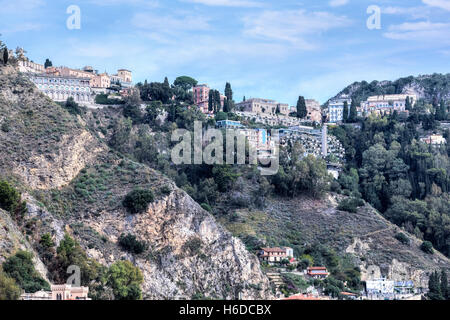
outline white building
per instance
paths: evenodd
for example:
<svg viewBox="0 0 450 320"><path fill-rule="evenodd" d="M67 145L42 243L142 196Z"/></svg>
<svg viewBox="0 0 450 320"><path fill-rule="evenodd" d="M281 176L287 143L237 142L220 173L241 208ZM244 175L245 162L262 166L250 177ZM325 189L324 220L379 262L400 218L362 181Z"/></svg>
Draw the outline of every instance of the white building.
<svg viewBox="0 0 450 320"><path fill-rule="evenodd" d="M381 279L367 280L366 283L366 290L368 295L389 295L394 294L394 281L388 280L385 278L379 278Z"/></svg>
<svg viewBox="0 0 450 320"><path fill-rule="evenodd" d="M390 114L395 111L400 112L404 112L406 109L406 99L409 98L412 106L416 103L418 97L414 94L395 94L391 95L370 96L366 101L361 102L361 104L358 108L358 116L367 116L371 114L375 114L379 115L384 114Z"/></svg>
<svg viewBox="0 0 450 320"><path fill-rule="evenodd" d="M42 92L53 100L59 102L65 101L72 96L77 103L90 103L92 99L91 97L90 80L89 78L82 78L63 76L44 74L29 74L30 79L38 88Z"/></svg>
<svg viewBox="0 0 450 320"><path fill-rule="evenodd" d="M344 109L344 105L346 101L348 105L348 112L350 112L351 100L348 96L343 96L342 98L331 100L328 105L329 122L334 123L342 122L343 121Z"/></svg>

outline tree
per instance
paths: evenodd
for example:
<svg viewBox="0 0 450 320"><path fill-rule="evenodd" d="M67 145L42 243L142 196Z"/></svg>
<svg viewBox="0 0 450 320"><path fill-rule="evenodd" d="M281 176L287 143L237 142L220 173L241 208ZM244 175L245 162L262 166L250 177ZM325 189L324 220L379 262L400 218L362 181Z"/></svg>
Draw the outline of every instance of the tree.
<svg viewBox="0 0 450 320"><path fill-rule="evenodd" d="M118 240L119 240L119 245L125 250L135 254L140 254L146 250L147 246L145 242L137 240L135 235L130 234L121 234Z"/></svg>
<svg viewBox="0 0 450 320"><path fill-rule="evenodd" d="M39 274L34 268L33 257L31 253L24 251L19 251L14 255L9 257L3 264L3 269L6 274L10 277L14 279L17 283L25 292L29 293L33 293L43 289L46 290L50 290L50 286Z"/></svg>
<svg viewBox="0 0 450 320"><path fill-rule="evenodd" d="M422 251L423 251L428 254L433 254L433 247L432 243L428 241L424 241L421 245L420 247Z"/></svg>
<svg viewBox="0 0 450 320"><path fill-rule="evenodd" d="M233 104L233 92L231 86L231 84L227 82L225 87L226 105L227 103L226 109L229 110L225 112L232 112L233 108L234 108ZM225 102L224 104L224 112L225 110Z"/></svg>
<svg viewBox="0 0 450 320"><path fill-rule="evenodd" d="M0 180L0 208L10 212L14 211L20 201L21 196L19 192L5 180Z"/></svg>
<svg viewBox="0 0 450 320"><path fill-rule="evenodd" d="M51 62L48 58L45 60L44 67L46 68L51 67L53 66L52 61Z"/></svg>
<svg viewBox="0 0 450 320"><path fill-rule="evenodd" d="M221 96L219 91L218 90L214 90L214 107L215 105L214 113L216 113L220 111L221 109Z"/></svg>
<svg viewBox="0 0 450 320"><path fill-rule="evenodd" d="M441 289L440 277L438 271L435 271L430 275L428 284L429 290L428 294L427 292L427 297L431 300L443 300L444 298L442 294Z"/></svg>
<svg viewBox="0 0 450 320"><path fill-rule="evenodd" d="M412 105L410 97L409 96L406 98L405 109L408 111L412 110Z"/></svg>
<svg viewBox="0 0 450 320"><path fill-rule="evenodd" d="M64 108L70 113L74 115L78 115L81 114L81 110L80 106L76 103L73 97L69 97L66 101L64 105Z"/></svg>
<svg viewBox="0 0 450 320"><path fill-rule="evenodd" d="M343 121L344 123L348 122L349 118L349 113L348 102L346 101L344 101L343 114Z"/></svg>
<svg viewBox="0 0 450 320"><path fill-rule="evenodd" d="M441 287L440 285L441 292L443 299L444 299L448 300L450 297L449 298L448 280L446 272L444 269L442 269L441 274Z"/></svg>
<svg viewBox="0 0 450 320"><path fill-rule="evenodd" d="M297 118L299 118L301 119L306 117L307 115L307 111L305 98L303 96L299 96L297 103Z"/></svg>
<svg viewBox="0 0 450 320"><path fill-rule="evenodd" d="M21 292L20 288L19 288L14 279L8 276L3 272L2 272L0 268L0 301L9 300L19 300Z"/></svg>
<svg viewBox="0 0 450 320"><path fill-rule="evenodd" d="M7 47L5 47L3 51L3 61L5 65L7 64L9 57L9 55Z"/></svg>
<svg viewBox="0 0 450 320"><path fill-rule="evenodd" d="M134 214L141 213L147 210L149 204L154 201L154 196L151 190L135 189L126 195L122 203L125 208L131 213Z"/></svg>
<svg viewBox="0 0 450 320"><path fill-rule="evenodd" d="M107 283L112 289L116 300L142 300L142 294L140 286L143 281L143 276L139 268L134 266L130 261L117 261L109 268L107 276Z"/></svg>
<svg viewBox="0 0 450 320"><path fill-rule="evenodd" d="M357 103L355 99L352 99L351 101L351 105L349 118L349 122L356 122L357 116Z"/></svg>
<svg viewBox="0 0 450 320"><path fill-rule="evenodd" d="M169 103L172 97L172 94L169 82L167 77L165 77L162 87L163 94L162 97L162 102L165 103Z"/></svg>
<svg viewBox="0 0 450 320"><path fill-rule="evenodd" d="M179 76L181 77L177 77L174 82L174 85L181 88L186 92L188 91L197 85L198 81L188 76Z"/></svg>
<svg viewBox="0 0 450 320"><path fill-rule="evenodd" d="M214 91L212 90L209 91L208 104L208 110L209 112L213 112L214 110Z"/></svg>

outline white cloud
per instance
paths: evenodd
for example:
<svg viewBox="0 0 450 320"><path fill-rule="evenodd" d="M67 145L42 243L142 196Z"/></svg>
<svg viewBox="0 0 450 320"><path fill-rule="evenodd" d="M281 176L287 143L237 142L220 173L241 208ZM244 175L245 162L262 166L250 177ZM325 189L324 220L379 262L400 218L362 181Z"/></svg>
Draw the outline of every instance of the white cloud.
<svg viewBox="0 0 450 320"><path fill-rule="evenodd" d="M331 7L337 7L345 5L349 3L349 0L332 0L328 2Z"/></svg>
<svg viewBox="0 0 450 320"><path fill-rule="evenodd" d="M448 0L422 0L423 3L433 7L437 7L445 10L450 11L450 1Z"/></svg>
<svg viewBox="0 0 450 320"><path fill-rule="evenodd" d="M309 41L308 37L312 35L316 35L332 29L348 26L352 23L346 16L339 16L326 12L308 12L304 10L286 10L284 11L264 11L260 13L247 15L244 19L244 34L251 37L274 40L285 41L308 50L317 47Z"/></svg>
<svg viewBox="0 0 450 320"><path fill-rule="evenodd" d="M183 0L184 2L188 2L210 6L217 6L236 7L262 7L263 5L261 2L249 0Z"/></svg>
<svg viewBox="0 0 450 320"><path fill-rule="evenodd" d="M428 18L430 15L430 10L429 8L425 6L415 7L396 7L388 6L390 7L386 7L382 8L382 12L383 14L396 15L404 15L409 16L414 19L424 18Z"/></svg>
<svg viewBox="0 0 450 320"><path fill-rule="evenodd" d="M443 41L447 43L450 42L448 35L450 34L450 23L434 23L427 21L422 21L413 23L409 22L390 26L389 31L384 34L384 36L391 39L400 40L411 40L418 41L416 40L427 41L437 41L435 40Z"/></svg>
<svg viewBox="0 0 450 320"><path fill-rule="evenodd" d="M138 5L142 7L151 7L155 8L160 6L159 2L156 0L86 0L90 3L100 6L104 6L125 5Z"/></svg>

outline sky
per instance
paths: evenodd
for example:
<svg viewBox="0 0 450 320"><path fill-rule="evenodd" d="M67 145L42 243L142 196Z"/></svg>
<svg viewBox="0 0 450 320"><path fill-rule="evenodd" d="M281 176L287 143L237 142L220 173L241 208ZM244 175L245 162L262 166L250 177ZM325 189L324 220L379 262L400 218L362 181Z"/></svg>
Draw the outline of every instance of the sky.
<svg viewBox="0 0 450 320"><path fill-rule="evenodd" d="M166 75L171 83L177 76L186 75L223 92L226 82L231 82L236 102L252 97L268 98L295 105L299 95L325 102L354 81L393 80L403 76L450 72L450 0L233 0L49 0L0 0L0 37L10 48L23 47L32 61L43 63L47 57L56 65L78 68L89 65L102 72L115 73L118 68L126 68L133 71L134 82L147 80L162 82ZM71 15L66 12L71 4L80 8L80 29L69 29L66 24ZM367 21L372 22L373 6L380 9L380 28L368 28Z"/></svg>

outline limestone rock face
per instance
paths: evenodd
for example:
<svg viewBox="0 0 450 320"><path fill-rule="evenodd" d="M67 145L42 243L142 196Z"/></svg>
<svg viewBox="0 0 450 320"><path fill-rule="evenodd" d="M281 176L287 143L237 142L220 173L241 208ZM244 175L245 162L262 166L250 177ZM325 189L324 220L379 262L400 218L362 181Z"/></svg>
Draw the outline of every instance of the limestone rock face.
<svg viewBox="0 0 450 320"><path fill-rule="evenodd" d="M152 245L150 257L135 257L135 262L140 268L144 275L144 291L146 299L170 299L189 298L199 293L207 297L229 299L267 299L272 297L269 281L261 271L259 262L256 256L248 253L241 241L234 237L216 222L214 218L204 210L184 192L180 190L175 190L168 196L150 205L148 211L142 214L130 216L123 212L109 212L94 220L90 225L98 232L107 236L112 241L116 241L121 233L131 233L137 236L139 240L143 240ZM96 250L87 252L100 261L109 264L125 255L123 251L100 252Z"/></svg>
<svg viewBox="0 0 450 320"><path fill-rule="evenodd" d="M12 171L22 178L27 185L34 189L52 189L67 185L87 164L93 163L97 155L104 150L95 140L91 134L87 131L83 130L77 136L67 135L63 136L60 143L54 147L58 150L58 153L51 155L33 155L17 164Z"/></svg>

